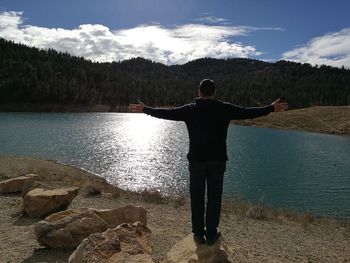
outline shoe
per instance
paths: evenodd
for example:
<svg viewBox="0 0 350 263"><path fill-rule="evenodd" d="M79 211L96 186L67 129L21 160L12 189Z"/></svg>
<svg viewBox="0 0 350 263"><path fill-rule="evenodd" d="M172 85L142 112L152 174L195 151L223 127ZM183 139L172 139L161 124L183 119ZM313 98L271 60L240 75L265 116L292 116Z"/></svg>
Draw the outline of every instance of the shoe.
<svg viewBox="0 0 350 263"><path fill-rule="evenodd" d="M213 235L207 235L206 237L206 241L207 245L211 245L216 244L214 243L218 240L221 235L221 234L222 233L218 232Z"/></svg>
<svg viewBox="0 0 350 263"><path fill-rule="evenodd" d="M201 245L206 243L206 241L204 235L199 235L195 234L193 235L194 241L196 244L201 244Z"/></svg>

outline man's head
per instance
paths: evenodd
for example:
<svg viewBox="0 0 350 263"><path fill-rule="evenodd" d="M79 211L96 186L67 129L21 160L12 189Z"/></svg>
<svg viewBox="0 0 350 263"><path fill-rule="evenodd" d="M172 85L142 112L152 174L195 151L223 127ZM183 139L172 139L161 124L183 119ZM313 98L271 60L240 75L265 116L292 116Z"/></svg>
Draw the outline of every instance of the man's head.
<svg viewBox="0 0 350 263"><path fill-rule="evenodd" d="M215 96L216 92L216 89L214 81L210 79L204 79L200 82L199 91L198 89L199 96L204 97L210 97Z"/></svg>

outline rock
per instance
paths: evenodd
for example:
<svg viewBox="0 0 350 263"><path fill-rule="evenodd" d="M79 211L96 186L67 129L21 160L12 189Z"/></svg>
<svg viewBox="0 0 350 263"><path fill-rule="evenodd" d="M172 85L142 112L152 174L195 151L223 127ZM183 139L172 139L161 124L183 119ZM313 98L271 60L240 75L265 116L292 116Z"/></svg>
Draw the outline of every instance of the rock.
<svg viewBox="0 0 350 263"><path fill-rule="evenodd" d="M21 196L24 197L27 193L36 188L48 189L52 189L52 188L48 186L43 184L40 182L32 180L28 180L24 182L21 193Z"/></svg>
<svg viewBox="0 0 350 263"><path fill-rule="evenodd" d="M36 188L32 190L25 195L23 200L24 210L28 216L33 217L41 217L46 216L53 213L64 210L70 205L73 199L77 196L79 188L77 187L70 188L65 188L49 190L40 188Z"/></svg>
<svg viewBox="0 0 350 263"><path fill-rule="evenodd" d="M151 255L152 251L151 246L151 239L150 235L151 231L140 222L137 222L133 224L122 224L113 229L110 228L102 233L96 233L83 240L81 244L77 248L69 258L68 262L71 263L115 263L119 262L138 263L149 263L154 262Z"/></svg>
<svg viewBox="0 0 350 263"><path fill-rule="evenodd" d="M55 248L75 248L80 244L82 240L91 234L104 231L108 228L108 224L104 220L91 210L86 209L85 211L71 210L64 211L57 213L51 215L36 224L34 228L35 235L40 245Z"/></svg>
<svg viewBox="0 0 350 263"><path fill-rule="evenodd" d="M146 226L147 224L147 211L142 207L138 206L126 205L126 206L114 209L98 210L91 209L108 223L110 227L115 227L123 223L129 223L140 222L144 225Z"/></svg>
<svg viewBox="0 0 350 263"><path fill-rule="evenodd" d="M37 176L39 175L31 174L27 174L25 175L10 179L0 182L0 194L13 193L21 192L23 187L23 184L27 181L32 181L39 177Z"/></svg>
<svg viewBox="0 0 350 263"><path fill-rule="evenodd" d="M266 219L267 217L267 212L265 208L260 206L252 206L247 212L246 216L249 218L260 220L261 219Z"/></svg>
<svg viewBox="0 0 350 263"><path fill-rule="evenodd" d="M116 226L126 222L146 221L146 210L141 207L129 206L108 210L99 210L86 208L79 210L68 210L52 214L36 224L34 229L36 237L39 243L44 246L56 248L65 247L75 248L80 244L83 239L96 232L102 232L110 228L115 228Z"/></svg>
<svg viewBox="0 0 350 263"><path fill-rule="evenodd" d="M227 263L234 262L222 244L221 245L222 240L220 239L213 245L209 246L196 244L193 239L192 233L176 244L174 246L167 254L165 259L161 263Z"/></svg>

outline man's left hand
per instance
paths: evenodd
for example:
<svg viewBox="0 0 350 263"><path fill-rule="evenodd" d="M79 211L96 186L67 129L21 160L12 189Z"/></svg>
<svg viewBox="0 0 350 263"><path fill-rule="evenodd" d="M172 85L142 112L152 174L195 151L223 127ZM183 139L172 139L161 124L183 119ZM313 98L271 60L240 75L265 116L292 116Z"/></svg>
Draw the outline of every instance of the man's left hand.
<svg viewBox="0 0 350 263"><path fill-rule="evenodd" d="M145 106L144 102L143 104L139 99L137 104L130 104L128 108L129 112L136 113L142 113Z"/></svg>

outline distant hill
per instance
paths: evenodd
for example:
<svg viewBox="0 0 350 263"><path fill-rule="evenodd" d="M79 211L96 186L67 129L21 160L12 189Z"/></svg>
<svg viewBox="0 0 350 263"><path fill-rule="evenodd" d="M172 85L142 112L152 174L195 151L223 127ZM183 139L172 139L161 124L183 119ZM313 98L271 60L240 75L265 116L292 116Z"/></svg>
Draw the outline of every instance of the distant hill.
<svg viewBox="0 0 350 263"><path fill-rule="evenodd" d="M274 128L306 131L324 133L339 134L350 135L350 106L317 106L308 108L292 110L280 113L272 113L267 116L262 117L250 120L234 121L234 123L243 125Z"/></svg>
<svg viewBox="0 0 350 263"><path fill-rule="evenodd" d="M0 110L30 110L62 111L67 104L73 110L101 108L115 110L125 109L125 105L134 102L139 98L149 105L178 105L189 102L196 96L196 90L201 79L208 78L214 79L218 87L218 98L237 104L249 106L268 104L278 97L289 102L292 107L298 108L321 105L350 105L350 70L326 66L314 67L310 65L284 61L270 63L257 60L239 58L221 59L204 58L195 60L182 65L168 66L141 58L137 58L119 62L107 63L94 63L88 60L52 50L42 50L0 39Z"/></svg>

